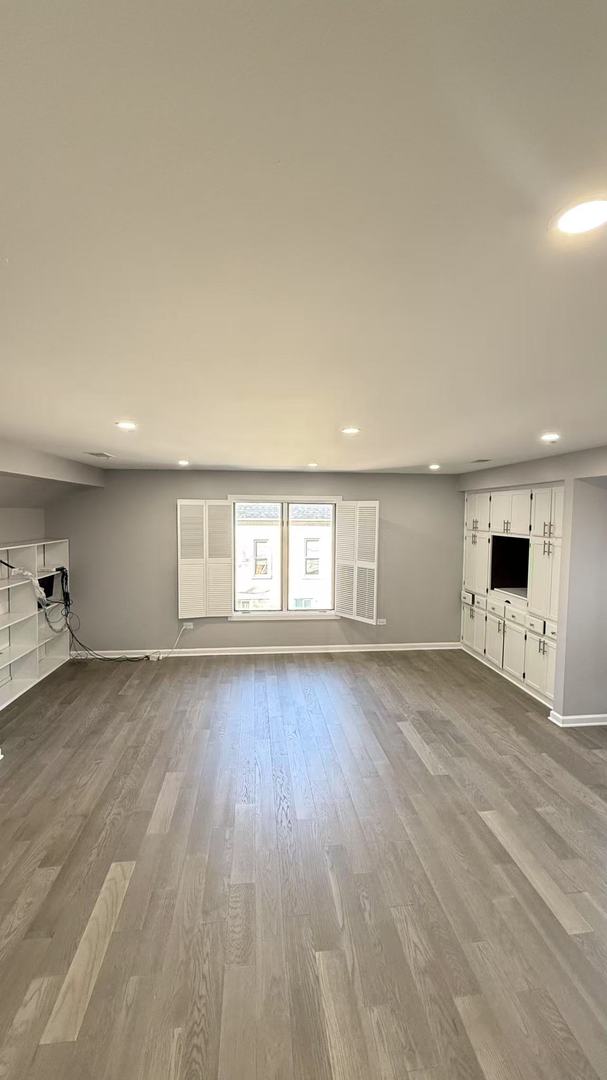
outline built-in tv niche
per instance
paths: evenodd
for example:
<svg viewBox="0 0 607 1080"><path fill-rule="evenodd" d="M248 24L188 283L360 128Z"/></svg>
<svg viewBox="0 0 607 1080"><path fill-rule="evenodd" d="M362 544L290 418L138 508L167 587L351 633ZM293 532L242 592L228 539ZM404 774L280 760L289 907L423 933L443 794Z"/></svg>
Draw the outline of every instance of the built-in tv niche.
<svg viewBox="0 0 607 1080"><path fill-rule="evenodd" d="M523 538L493 535L492 539L491 566L491 588L504 590L520 596L527 596L530 540Z"/></svg>

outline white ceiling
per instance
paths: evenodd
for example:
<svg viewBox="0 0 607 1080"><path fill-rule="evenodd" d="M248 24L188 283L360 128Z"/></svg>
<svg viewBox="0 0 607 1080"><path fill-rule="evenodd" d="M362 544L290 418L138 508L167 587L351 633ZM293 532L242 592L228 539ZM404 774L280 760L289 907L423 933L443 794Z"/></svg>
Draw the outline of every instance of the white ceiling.
<svg viewBox="0 0 607 1080"><path fill-rule="evenodd" d="M607 192L607 4L602 0L507 0L402 0L398 3L355 0L259 0L251 5L228 0L103 0L29 4L11 0L2 5L3 71L0 265L2 298L0 424L4 436L87 462L84 450L110 450L115 464L173 466L179 456L205 467L298 468L313 460L326 469L422 469L435 460L458 472L480 457L504 463L547 453L537 436L547 428L563 432L558 452L607 443L607 232L560 240L547 226L553 214L579 197ZM112 423L123 416L139 420L137 434L121 434ZM362 428L358 439L345 439L338 430L348 423Z"/></svg>

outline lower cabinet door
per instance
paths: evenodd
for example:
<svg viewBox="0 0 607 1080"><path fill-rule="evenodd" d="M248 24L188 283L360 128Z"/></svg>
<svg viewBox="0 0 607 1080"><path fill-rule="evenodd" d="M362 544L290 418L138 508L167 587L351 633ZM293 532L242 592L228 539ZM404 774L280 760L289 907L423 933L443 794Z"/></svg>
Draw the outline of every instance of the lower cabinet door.
<svg viewBox="0 0 607 1080"><path fill-rule="evenodd" d="M502 667L503 661L503 645L504 639L503 630L504 620L492 614L488 614L486 622L485 645L485 653L486 657L499 667Z"/></svg>
<svg viewBox="0 0 607 1080"><path fill-rule="evenodd" d="M473 649L483 656L485 648L485 639L486 619L484 610L475 607L473 624L474 628L473 633Z"/></svg>
<svg viewBox="0 0 607 1080"><path fill-rule="evenodd" d="M525 662L525 680L528 685L542 694L546 694L547 680L547 649L545 653L546 639L532 634L527 635Z"/></svg>
<svg viewBox="0 0 607 1080"><path fill-rule="evenodd" d="M474 637L474 610L472 606L464 604L462 607L462 640L465 645L473 649Z"/></svg>
<svg viewBox="0 0 607 1080"><path fill-rule="evenodd" d="M549 640L545 640L545 652L546 670L545 679L545 693L547 697L554 698L555 668L556 644Z"/></svg>
<svg viewBox="0 0 607 1080"><path fill-rule="evenodd" d="M522 680L525 670L525 642L526 634L525 629L510 622L504 622L503 631L503 669L513 676Z"/></svg>

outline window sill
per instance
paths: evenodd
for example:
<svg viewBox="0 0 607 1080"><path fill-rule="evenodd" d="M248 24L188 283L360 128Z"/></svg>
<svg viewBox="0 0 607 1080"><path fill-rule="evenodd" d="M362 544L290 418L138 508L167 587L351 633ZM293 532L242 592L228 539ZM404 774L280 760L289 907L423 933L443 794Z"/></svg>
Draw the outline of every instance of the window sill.
<svg viewBox="0 0 607 1080"><path fill-rule="evenodd" d="M306 621L319 620L323 621L340 619L340 616L333 611L328 612L300 610L302 611L280 612L264 612L262 611L237 613L228 617L228 621L238 622L269 621Z"/></svg>

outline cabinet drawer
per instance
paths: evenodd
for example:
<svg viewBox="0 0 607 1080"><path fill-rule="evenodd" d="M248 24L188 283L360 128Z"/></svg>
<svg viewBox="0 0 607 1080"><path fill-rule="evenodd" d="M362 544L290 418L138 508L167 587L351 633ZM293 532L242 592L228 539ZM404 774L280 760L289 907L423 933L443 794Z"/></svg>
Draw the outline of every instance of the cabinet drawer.
<svg viewBox="0 0 607 1080"><path fill-rule="evenodd" d="M487 602L487 610L500 617L504 617L504 604L497 602L493 600L489 599Z"/></svg>
<svg viewBox="0 0 607 1080"><path fill-rule="evenodd" d="M487 597L480 594L475 594L474 603L477 608L484 610L486 610L487 604Z"/></svg>
<svg viewBox="0 0 607 1080"><path fill-rule="evenodd" d="M534 615L526 614L526 624L529 629L538 634L544 634L544 620Z"/></svg>
<svg viewBox="0 0 607 1080"><path fill-rule="evenodd" d="M523 610L505 605L505 618L510 621L519 625L524 626L526 625L526 614Z"/></svg>
<svg viewBox="0 0 607 1080"><path fill-rule="evenodd" d="M551 638L552 640L556 640L557 636L557 623L549 621L546 621L545 628L545 632L547 637Z"/></svg>
<svg viewBox="0 0 607 1080"><path fill-rule="evenodd" d="M473 594L469 591L464 589L461 593L461 599L463 603L471 605L473 604Z"/></svg>

